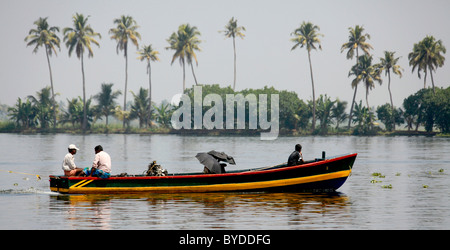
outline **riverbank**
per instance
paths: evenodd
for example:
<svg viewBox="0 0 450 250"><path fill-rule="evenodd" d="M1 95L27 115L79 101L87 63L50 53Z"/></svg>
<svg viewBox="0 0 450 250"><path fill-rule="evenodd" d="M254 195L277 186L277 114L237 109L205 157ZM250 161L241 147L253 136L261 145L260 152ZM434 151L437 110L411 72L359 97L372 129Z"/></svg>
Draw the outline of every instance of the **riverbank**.
<svg viewBox="0 0 450 250"><path fill-rule="evenodd" d="M103 125L95 125L90 129L83 133L81 129L68 126L53 128L39 128L19 129L15 127L13 123L7 122L0 122L0 133L34 134L50 134L54 133L63 134L172 134L183 135L206 136L259 136L263 132L268 132L260 129L255 130L243 129L235 129L231 130L221 129L222 130L191 129L187 130L183 129L178 130L154 126L150 128L140 128L132 126L125 128L118 124L112 124L107 128ZM349 129L340 128L338 129L331 128L327 133L321 133L302 130L294 130L280 129L279 136L303 136L320 135L324 136L343 135L341 136L355 135L353 127ZM450 137L450 134L435 132L398 130L394 131L385 131L380 129L368 135L361 134L358 136L427 136Z"/></svg>

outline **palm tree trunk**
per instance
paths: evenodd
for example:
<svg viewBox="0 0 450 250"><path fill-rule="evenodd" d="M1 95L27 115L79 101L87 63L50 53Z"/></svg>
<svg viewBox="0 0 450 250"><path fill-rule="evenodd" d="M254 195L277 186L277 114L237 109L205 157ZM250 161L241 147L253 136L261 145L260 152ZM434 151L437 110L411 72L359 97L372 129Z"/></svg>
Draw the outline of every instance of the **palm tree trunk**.
<svg viewBox="0 0 450 250"><path fill-rule="evenodd" d="M355 101L355 99L357 91L357 86L356 84L354 93L351 107L349 115L348 129L350 129L351 125L353 109ZM358 65L359 61L359 50L357 46L356 51L356 65Z"/></svg>
<svg viewBox="0 0 450 250"><path fill-rule="evenodd" d="M52 95L52 99L53 113L53 128L56 128L56 107L55 98L53 82L52 73L49 57L48 51L46 47L46 55L49 69L50 79Z"/></svg>
<svg viewBox="0 0 450 250"><path fill-rule="evenodd" d="M390 71L391 70L387 71L388 75L388 89L390 97L392 113L392 121L393 129L395 132L395 118L394 107L393 102L392 95L390 87L391 78L390 77Z"/></svg>
<svg viewBox="0 0 450 250"><path fill-rule="evenodd" d="M367 108L368 112L370 112L370 108L368 100L369 88L367 85L366 90L366 100Z"/></svg>
<svg viewBox="0 0 450 250"><path fill-rule="evenodd" d="M313 76L312 64L311 63L310 51L308 49L308 56L310 68L311 79L312 85L313 108L313 112L312 129L313 133L315 129L316 119L315 115L316 111L316 107L315 92Z"/></svg>
<svg viewBox="0 0 450 250"><path fill-rule="evenodd" d="M425 71L424 82L424 90L426 87L426 83L427 71L425 67Z"/></svg>
<svg viewBox="0 0 450 250"><path fill-rule="evenodd" d="M234 78L233 91L235 91L236 81L236 49L235 42L235 38L233 35L233 40L234 56Z"/></svg>
<svg viewBox="0 0 450 250"><path fill-rule="evenodd" d="M192 72L195 82L196 85L198 85L196 77L194 71L193 65L194 64L190 63Z"/></svg>
<svg viewBox="0 0 450 250"><path fill-rule="evenodd" d="M182 64L183 68L183 94L185 90L185 63L183 60Z"/></svg>
<svg viewBox="0 0 450 250"><path fill-rule="evenodd" d="M126 52L125 53L125 81L124 98L124 102L123 111L126 111L127 87L128 71L128 60ZM124 129L127 122L127 120L124 115L123 123L123 127ZM126 51L126 48L125 49Z"/></svg>
<svg viewBox="0 0 450 250"><path fill-rule="evenodd" d="M435 95L436 95L434 81L432 71L430 68L430 75L432 83L433 93Z"/></svg>
<svg viewBox="0 0 450 250"><path fill-rule="evenodd" d="M87 120L86 103L86 99L85 82L84 64L83 57L83 52L81 52L81 68L82 72L83 88L83 116L82 129L84 134L86 132L87 124Z"/></svg>
<svg viewBox="0 0 450 250"><path fill-rule="evenodd" d="M348 129L350 129L352 118L352 114L354 106L356 96L357 90L357 86L356 84L354 93L353 97L350 111L349 116Z"/></svg>
<svg viewBox="0 0 450 250"><path fill-rule="evenodd" d="M149 105L148 124L150 128L151 126L151 122L152 106L152 92L151 75L151 67L150 60L148 60L148 66L149 82Z"/></svg>

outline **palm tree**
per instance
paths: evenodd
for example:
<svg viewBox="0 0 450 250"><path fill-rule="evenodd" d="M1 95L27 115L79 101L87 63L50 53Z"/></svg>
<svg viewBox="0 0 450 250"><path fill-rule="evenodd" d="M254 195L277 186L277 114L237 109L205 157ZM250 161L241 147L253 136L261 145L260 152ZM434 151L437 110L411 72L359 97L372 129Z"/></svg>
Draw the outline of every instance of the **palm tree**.
<svg viewBox="0 0 450 250"><path fill-rule="evenodd" d="M340 128L339 127L339 124L349 117L348 116L345 112L345 111L347 107L347 102L345 101L341 101L337 98L335 101L335 105L332 107L331 112L331 117L335 119L336 121L336 129Z"/></svg>
<svg viewBox="0 0 450 250"><path fill-rule="evenodd" d="M198 85L196 77L194 71L192 61L193 63L193 58L198 66L197 55L196 57L195 51L201 51L199 47L200 41L197 36L201 35L196 26L190 26L190 24L183 24L179 26L179 27L177 32L173 32L171 36L167 40L170 46L165 49L171 49L175 51L172 59L171 64L178 58L180 63L183 68L183 93L185 89L185 64L186 62L191 65L193 75L196 85Z"/></svg>
<svg viewBox="0 0 450 250"><path fill-rule="evenodd" d="M56 104L53 103L50 92L52 92L51 91L50 87L46 87L42 89L41 90L41 91L36 93L36 97L29 94L28 98L32 103L36 111L36 117L38 120L40 124L41 128L45 129L48 128L48 124L52 121L51 116L55 113L52 109L56 107Z"/></svg>
<svg viewBox="0 0 450 250"><path fill-rule="evenodd" d="M234 60L234 79L233 90L235 90L236 82L236 52L235 37L238 36L242 39L246 36L242 33L242 31L246 31L245 27L237 25L237 19L235 20L233 16L225 27L225 30L218 32L223 32L225 33L225 37L228 38L232 37L233 39Z"/></svg>
<svg viewBox="0 0 450 250"><path fill-rule="evenodd" d="M436 39L432 36L426 36L423 40L418 43L414 44L412 52L408 56L410 66L412 66L412 73L418 67L418 75L420 79L420 72L422 69L425 73L424 82L424 89L426 86L426 79L427 73L429 70L432 83L433 91L435 95L435 88L433 76L433 71L436 71L437 67L442 67L444 64L445 58L442 54L446 54L446 49L443 45L441 40L436 41Z"/></svg>
<svg viewBox="0 0 450 250"><path fill-rule="evenodd" d="M147 46L144 45L141 50L138 51L139 56L138 59L142 61L146 60L147 62L147 73L149 76L149 89L148 94L149 98L148 117L149 124L151 127L151 121L150 123L152 111L152 103L151 105L152 99L152 94L151 73L151 61L160 61L159 57L158 56L159 52L153 49L151 44Z"/></svg>
<svg viewBox="0 0 450 250"><path fill-rule="evenodd" d="M317 114L318 118L320 121L320 126L319 133L322 134L327 134L328 130L328 126L332 123L331 118L332 120L331 112L332 114L332 108L333 108L336 101L331 101L330 97L328 97L325 93L325 96L321 95L319 97L317 101Z"/></svg>
<svg viewBox="0 0 450 250"><path fill-rule="evenodd" d="M394 108L391 90L390 87L391 79L390 75L391 71L391 69L393 73L397 75L401 78L403 69L398 65L397 64L400 57L395 58L394 54L396 53L394 52L384 51L385 56L383 57L385 58L380 58L381 63L380 64L380 65L384 71L385 69L385 75L389 76L388 77L388 89L390 97L391 104L392 114L394 114ZM392 120L393 128L395 131L395 119L393 115Z"/></svg>
<svg viewBox="0 0 450 250"><path fill-rule="evenodd" d="M29 35L25 38L25 42L28 42L26 46L35 46L33 52L36 54L40 46L45 46L46 55L49 71L52 96L53 110L53 126L56 127L56 107L54 87L51 66L49 59L53 52L57 55L56 48L60 49L60 41L59 37L54 33L59 31L59 27L54 26L50 26L47 21L48 17L44 18L40 17L39 19L34 22L37 28L29 30Z"/></svg>
<svg viewBox="0 0 450 250"><path fill-rule="evenodd" d="M28 98L26 102L22 102L21 98L18 98L16 105L8 108L8 115L11 119L15 121L16 125L16 126L20 126L26 129L31 128L29 127L34 127L36 123L36 118L37 112L35 108L32 104Z"/></svg>
<svg viewBox="0 0 450 250"><path fill-rule="evenodd" d="M73 128L75 128L75 123L80 122L81 125L83 118L83 105L81 97L77 97L79 98L72 98L71 100L67 99L68 105L67 111L64 111L61 118L61 122L64 124L69 122L72 123Z"/></svg>
<svg viewBox="0 0 450 250"><path fill-rule="evenodd" d="M100 34L95 32L88 23L89 16L85 17L81 14L76 13L72 18L73 24L73 28L67 27L63 29L64 39L66 45L69 50L69 58L75 49L77 57L81 60L81 65L83 84L83 116L82 129L84 133L87 127L88 117L87 119L86 98L85 84L84 61L83 63L85 50L87 50L89 58L93 57L93 52L91 42L99 47L99 42L93 37L97 37L101 38Z"/></svg>
<svg viewBox="0 0 450 250"><path fill-rule="evenodd" d="M308 58L310 67L311 83L312 81L313 112L312 129L314 132L316 120L315 114L316 112L316 106L315 93L313 75L310 52L313 49L317 50L316 44L318 45L319 49L323 49L321 47L319 36L324 36L317 32L321 29L316 25L314 25L310 22L303 22L300 27L296 29L291 35L295 36L290 40L295 43L291 50L291 51L295 49L300 46L300 48L306 47L308 54Z"/></svg>
<svg viewBox="0 0 450 250"><path fill-rule="evenodd" d="M109 34L111 34L111 39L116 40L117 43L116 52L119 53L119 50L124 51L125 63L125 81L124 98L124 102L123 111L126 111L127 84L128 76L128 42L130 41L136 46L137 50L139 47L137 39L141 39L141 35L135 30L139 27L134 19L130 16L122 15L120 18L114 19L114 23L118 26L109 30ZM123 124L124 128L126 122L124 119Z"/></svg>
<svg viewBox="0 0 450 250"><path fill-rule="evenodd" d="M94 110L90 107L93 107L89 104L91 104L92 98L87 99L85 103L79 95L78 98L72 98L72 100L67 99L69 105L68 106L68 110L63 113L62 118L62 123L66 123L68 122L72 123L72 126L75 127L75 123L79 123L81 126L85 120L86 122L87 127L90 127L90 123L93 122L94 114Z"/></svg>
<svg viewBox="0 0 450 250"><path fill-rule="evenodd" d="M139 128L142 128L144 124L145 125L149 124L150 122L150 118L148 115L149 106L147 89L145 89L141 87L139 90L138 94L136 94L132 91L130 91L132 94L134 98L134 102L131 107L130 119L133 119L137 117L139 120Z"/></svg>
<svg viewBox="0 0 450 250"><path fill-rule="evenodd" d="M171 117L173 112L172 107L170 104L167 104L161 103L160 107L154 107L157 112L156 115L156 120L161 126L165 128L169 128L171 124Z"/></svg>
<svg viewBox="0 0 450 250"><path fill-rule="evenodd" d="M374 82L378 82L381 86L382 81L381 76L381 70L380 65L376 64L377 65L372 65L372 56L364 55L359 57L357 65L354 65L349 73L349 77L353 75L355 77L352 83L352 87L356 87L361 81L365 84L366 90L366 100L367 108L370 112L370 105L369 107L368 97L369 91L375 86Z"/></svg>
<svg viewBox="0 0 450 250"><path fill-rule="evenodd" d="M113 92L112 89L113 83L102 83L101 86L101 92L94 96L98 103L96 109L100 116L105 116L106 122L106 129L108 129L108 116L114 113L114 110L116 105L115 98L116 100L121 93L121 91L119 90Z"/></svg>
<svg viewBox="0 0 450 250"><path fill-rule="evenodd" d="M365 54L370 55L369 50L374 48L370 44L365 41L371 37L368 33L363 34L364 30L363 26L356 25L355 28L350 27L348 28L349 32L348 42L344 43L341 48L341 53L347 49L347 56L346 54L347 59L353 59L355 53L356 51L356 65L358 64L359 56L359 47L363 50ZM350 111L349 118L348 128L349 128L352 120L352 114L356 96L357 90L357 86L352 83L352 87L355 88Z"/></svg>

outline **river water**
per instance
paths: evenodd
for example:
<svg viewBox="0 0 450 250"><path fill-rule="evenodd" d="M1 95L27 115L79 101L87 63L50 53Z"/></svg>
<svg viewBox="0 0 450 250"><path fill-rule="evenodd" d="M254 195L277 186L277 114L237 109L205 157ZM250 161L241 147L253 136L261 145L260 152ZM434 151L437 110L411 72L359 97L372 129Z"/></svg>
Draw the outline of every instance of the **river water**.
<svg viewBox="0 0 450 250"><path fill-rule="evenodd" d="M0 229L295 229L450 229L450 139L434 137L371 137L333 136L281 137L273 141L262 141L257 137L209 137L166 135L92 135L42 134L32 135L0 134ZM197 172L203 169L195 157L196 153L212 150L223 151L234 157L238 165L226 167L232 169L254 168L274 165L286 161L297 142L303 144L303 155L306 160L320 157L323 150L328 156L358 152L352 174L336 194L271 193L163 194L128 195L60 195L49 190L48 175L62 174L61 163L67 151L67 145L74 143L81 149L74 157L78 167L89 167L94 157L94 147L99 144L111 155L113 163L113 174L123 173L140 174L146 169L149 162L155 160L171 173L180 172ZM41 175L41 179L36 178L35 174Z"/></svg>

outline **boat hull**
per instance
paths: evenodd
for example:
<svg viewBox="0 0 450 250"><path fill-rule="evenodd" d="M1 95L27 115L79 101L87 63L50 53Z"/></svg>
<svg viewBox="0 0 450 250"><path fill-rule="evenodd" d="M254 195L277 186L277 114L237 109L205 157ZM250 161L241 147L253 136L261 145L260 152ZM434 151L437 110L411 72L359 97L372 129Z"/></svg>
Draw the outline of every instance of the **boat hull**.
<svg viewBox="0 0 450 250"><path fill-rule="evenodd" d="M352 154L343 156L316 161L296 166L287 167L283 164L267 168L233 171L223 174L204 174L200 173L186 174L176 174L158 177L139 176L127 177L112 177L105 179L93 177L78 177L50 176L50 189L55 192L72 194L107 193L137 193L141 192L160 193L205 192L237 192L258 191L295 192L329 192L334 191L343 185L352 170L353 164L356 158L357 154Z"/></svg>

